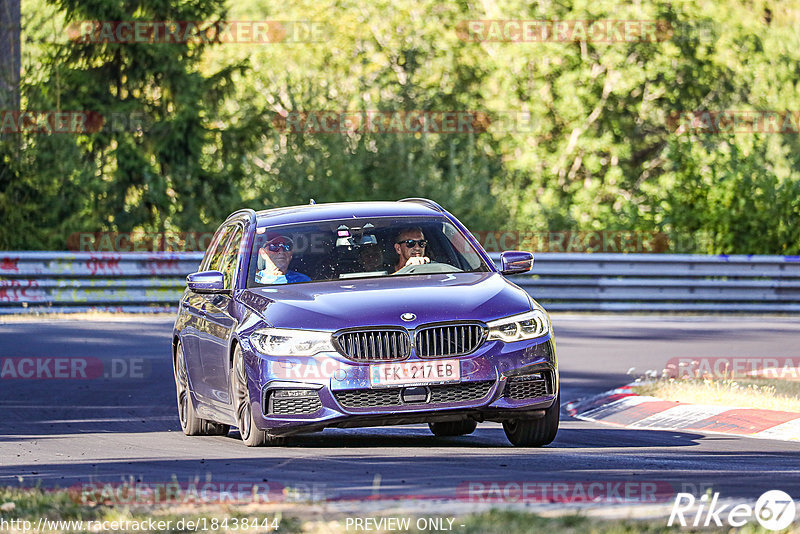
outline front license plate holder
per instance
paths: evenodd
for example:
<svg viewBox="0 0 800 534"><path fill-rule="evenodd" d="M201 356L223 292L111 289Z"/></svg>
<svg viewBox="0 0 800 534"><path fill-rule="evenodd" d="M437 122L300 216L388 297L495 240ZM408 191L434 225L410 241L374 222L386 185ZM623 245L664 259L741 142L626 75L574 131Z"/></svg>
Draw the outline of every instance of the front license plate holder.
<svg viewBox="0 0 800 534"><path fill-rule="evenodd" d="M433 360L428 361L395 362L375 364L370 365L370 383L372 388L443 384L461 381L460 360Z"/></svg>

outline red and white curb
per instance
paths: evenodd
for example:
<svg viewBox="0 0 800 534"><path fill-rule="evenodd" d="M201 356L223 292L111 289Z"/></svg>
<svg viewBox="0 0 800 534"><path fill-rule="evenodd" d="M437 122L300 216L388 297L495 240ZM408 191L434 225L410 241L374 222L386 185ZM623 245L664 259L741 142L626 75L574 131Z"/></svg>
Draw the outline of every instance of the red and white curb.
<svg viewBox="0 0 800 534"><path fill-rule="evenodd" d="M598 396L567 403L566 410L569 415L578 419L640 429L695 431L740 435L759 438L793 441L800 441L800 413L769 410L690 404L637 395L629 385L599 394Z"/></svg>

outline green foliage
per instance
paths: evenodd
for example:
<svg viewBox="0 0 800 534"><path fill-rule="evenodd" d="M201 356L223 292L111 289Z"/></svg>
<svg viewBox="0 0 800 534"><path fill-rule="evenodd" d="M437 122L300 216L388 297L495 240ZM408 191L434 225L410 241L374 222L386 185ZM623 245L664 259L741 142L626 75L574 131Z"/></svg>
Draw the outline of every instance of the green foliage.
<svg viewBox="0 0 800 534"><path fill-rule="evenodd" d="M62 248L69 232L136 229L202 231L214 227L227 213L244 206L258 209L298 203L428 196L440 202L475 230L618 230L667 233L673 252L800 254L800 134L680 132L670 118L684 110L800 110L800 9L790 0L710 0L652 1L627 5L607 0L484 3L423 1L412 3L301 0L281 6L250 0L226 4L219 0L175 4L165 0L92 2L32 0L24 6L24 102L28 109L82 109L108 116L142 114L146 127L69 136L31 134L0 146L0 248ZM62 24L82 20L227 20L312 21L324 30L319 42L282 42L263 44L96 44L67 41ZM294 133L278 127L277 115L319 111L467 110L523 118L469 133ZM653 20L673 30L653 42L476 42L459 37L465 20Z"/></svg>
<svg viewBox="0 0 800 534"><path fill-rule="evenodd" d="M50 42L58 36L45 28L38 60L46 67L46 74L28 78L24 93L26 110L82 110L102 118L89 133L73 135L32 133L25 137L23 147L7 148L3 157L8 166L0 172L10 183L0 202L9 206L2 216L23 233L0 234L0 246L16 248L30 247L63 248L70 233L80 231L159 231L184 228L200 231L213 227L241 200L236 184L242 179L242 162L252 136L241 134L251 130L254 116L236 125L218 125L226 119L222 106L232 90L231 76L246 69L244 63L232 64L212 73L201 72L205 43L146 43ZM81 2L58 0L53 5L67 23L84 21L165 20L209 20L226 16L223 6L215 0L176 4L168 1L138 2ZM13 205L24 207L20 213ZM28 158L27 165L18 160Z"/></svg>

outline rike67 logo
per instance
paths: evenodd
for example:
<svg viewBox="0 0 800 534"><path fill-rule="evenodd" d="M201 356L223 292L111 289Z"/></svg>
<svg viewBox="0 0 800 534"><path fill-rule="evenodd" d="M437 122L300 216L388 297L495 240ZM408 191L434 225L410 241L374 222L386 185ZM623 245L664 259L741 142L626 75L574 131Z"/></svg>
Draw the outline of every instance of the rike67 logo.
<svg viewBox="0 0 800 534"><path fill-rule="evenodd" d="M718 502L720 493L714 493L709 503L708 493L697 499L690 493L677 493L675 500L667 525L672 526L676 521L681 526L704 527L715 526L722 527L724 523L732 527L741 527L753 519L757 520L760 525L769 530L781 530L786 528L794 521L796 513L795 503L787 493L779 490L770 490L760 496L754 507L749 504L726 504L721 506Z"/></svg>

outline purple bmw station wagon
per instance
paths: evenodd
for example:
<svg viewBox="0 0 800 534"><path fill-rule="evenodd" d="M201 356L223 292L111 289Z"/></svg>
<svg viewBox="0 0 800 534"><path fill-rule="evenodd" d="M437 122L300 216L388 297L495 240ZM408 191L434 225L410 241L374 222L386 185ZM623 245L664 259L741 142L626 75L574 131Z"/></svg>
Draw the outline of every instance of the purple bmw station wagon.
<svg viewBox="0 0 800 534"><path fill-rule="evenodd" d="M436 436L469 435L480 421L500 421L510 442L519 446L542 446L554 441L559 425L559 378L551 324L545 309L504 276L531 270L533 254L514 251L502 253L500 271L465 226L439 205L427 199L406 199L396 202L351 202L288 207L256 212L248 209L235 212L218 228L197 272L189 275L173 331L173 360L180 424L186 435L224 435L235 425L247 446L279 443L291 435L336 428L427 423Z"/></svg>

